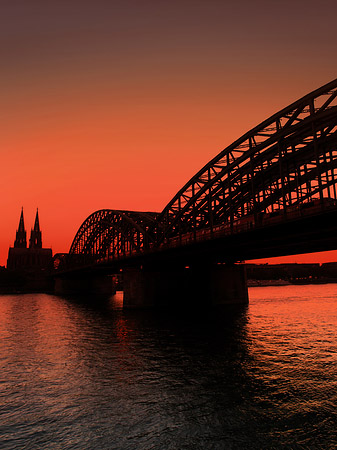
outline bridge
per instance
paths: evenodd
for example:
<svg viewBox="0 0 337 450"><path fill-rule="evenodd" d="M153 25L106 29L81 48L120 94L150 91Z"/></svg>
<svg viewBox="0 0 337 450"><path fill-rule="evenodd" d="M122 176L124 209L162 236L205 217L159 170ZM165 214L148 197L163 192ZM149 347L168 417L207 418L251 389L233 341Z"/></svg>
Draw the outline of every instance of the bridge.
<svg viewBox="0 0 337 450"><path fill-rule="evenodd" d="M272 116L245 134L222 151L210 161L183 186L161 212L141 212L106 209L94 212L81 225L72 243L69 254L60 259L56 274L60 293L83 286L88 290L88 279L95 290L106 276L123 272L125 302L126 306L150 306L157 303L168 304L181 293L183 298L200 299L210 298L212 303L247 302L248 297L243 266L237 263L245 260L337 249L337 79L303 97Z"/></svg>

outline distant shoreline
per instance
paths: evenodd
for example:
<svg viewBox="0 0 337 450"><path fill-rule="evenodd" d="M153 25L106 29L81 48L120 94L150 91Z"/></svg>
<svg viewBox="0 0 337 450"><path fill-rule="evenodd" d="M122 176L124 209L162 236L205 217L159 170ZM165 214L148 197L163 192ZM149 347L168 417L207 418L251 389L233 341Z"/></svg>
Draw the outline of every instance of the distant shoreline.
<svg viewBox="0 0 337 450"><path fill-rule="evenodd" d="M325 280L300 280L293 282L287 280L283 280L281 279L279 280L247 280L247 284L248 288L251 287L260 287L281 286L285 286L292 285L290 286L303 285L309 285L316 284L314 285L323 284L330 284L337 283L337 279Z"/></svg>

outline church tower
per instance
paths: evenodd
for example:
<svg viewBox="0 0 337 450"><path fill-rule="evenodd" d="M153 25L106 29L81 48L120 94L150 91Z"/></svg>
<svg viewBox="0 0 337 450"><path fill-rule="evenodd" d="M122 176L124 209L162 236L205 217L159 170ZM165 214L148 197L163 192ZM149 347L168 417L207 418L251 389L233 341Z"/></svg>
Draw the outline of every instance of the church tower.
<svg viewBox="0 0 337 450"><path fill-rule="evenodd" d="M18 230L16 232L16 238L14 244L14 248L27 248L26 231L24 225L24 218L23 213L23 209L22 207L21 213Z"/></svg>
<svg viewBox="0 0 337 450"><path fill-rule="evenodd" d="M7 268L14 271L16 270L26 274L26 289L40 289L43 283L41 281L44 275L53 265L52 252L52 248L42 248L42 236L40 228L38 211L37 209L34 226L32 229L29 242L29 248L27 248L26 230L25 229L24 222L23 209L22 209L20 218L19 227L16 233L16 238L14 243L14 247L9 248L7 264Z"/></svg>
<svg viewBox="0 0 337 450"><path fill-rule="evenodd" d="M37 210L35 220L34 227L31 231L31 234L29 242L29 248L42 248L42 237L39 224L38 208Z"/></svg>

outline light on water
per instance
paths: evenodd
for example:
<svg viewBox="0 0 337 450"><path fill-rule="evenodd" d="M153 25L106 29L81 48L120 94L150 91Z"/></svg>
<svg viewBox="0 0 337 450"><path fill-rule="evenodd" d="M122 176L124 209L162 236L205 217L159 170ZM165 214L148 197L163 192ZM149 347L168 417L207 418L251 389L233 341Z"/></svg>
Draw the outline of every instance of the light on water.
<svg viewBox="0 0 337 450"><path fill-rule="evenodd" d="M337 447L335 432L337 399L337 285L325 285L250 288L250 304L246 307L232 308L215 314L207 310L197 313L176 310L171 312L122 311L120 294L105 302L87 303L43 294L0 296L0 355L1 361L0 384L1 406L0 449L125 450L232 449L315 448L330 449Z"/></svg>

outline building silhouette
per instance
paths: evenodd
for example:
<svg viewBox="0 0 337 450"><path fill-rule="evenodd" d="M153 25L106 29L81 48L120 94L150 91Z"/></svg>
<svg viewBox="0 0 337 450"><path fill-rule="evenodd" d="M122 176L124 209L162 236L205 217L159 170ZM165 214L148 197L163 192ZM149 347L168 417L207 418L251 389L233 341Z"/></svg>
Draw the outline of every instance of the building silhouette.
<svg viewBox="0 0 337 450"><path fill-rule="evenodd" d="M32 227L29 242L29 247L27 247L27 234L25 228L24 221L23 208L22 208L20 217L19 226L16 232L16 237L14 243L14 247L10 247L8 255L7 266L8 270L24 271L29 273L33 273L46 271L52 267L52 249L42 247L42 236L39 223L39 215L37 210L35 219L34 228Z"/></svg>

